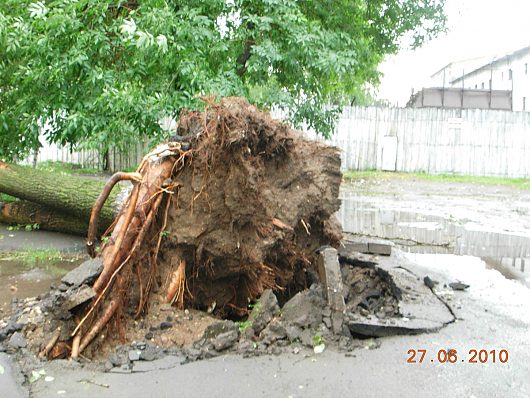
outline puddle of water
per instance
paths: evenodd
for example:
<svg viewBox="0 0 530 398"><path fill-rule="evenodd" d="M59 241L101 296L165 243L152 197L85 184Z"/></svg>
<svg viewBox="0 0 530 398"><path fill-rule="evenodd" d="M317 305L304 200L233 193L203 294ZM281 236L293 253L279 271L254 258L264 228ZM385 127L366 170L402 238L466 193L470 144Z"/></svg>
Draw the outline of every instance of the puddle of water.
<svg viewBox="0 0 530 398"><path fill-rule="evenodd" d="M475 223L461 221L418 212L403 211L381 208L376 208L369 203L345 196L342 200L342 205L337 215L346 233L382 238L394 241L403 251L413 253L451 254L478 257L485 261L488 268L498 270L507 278L521 281L530 286L530 231L521 234L505 231L490 231Z"/></svg>
<svg viewBox="0 0 530 398"><path fill-rule="evenodd" d="M49 261L43 263L38 262L30 267L21 260L0 260L0 318L7 314L10 310L10 303L13 298L19 299L36 296L47 291L52 283L59 281L63 275L74 268L81 263L84 259Z"/></svg>

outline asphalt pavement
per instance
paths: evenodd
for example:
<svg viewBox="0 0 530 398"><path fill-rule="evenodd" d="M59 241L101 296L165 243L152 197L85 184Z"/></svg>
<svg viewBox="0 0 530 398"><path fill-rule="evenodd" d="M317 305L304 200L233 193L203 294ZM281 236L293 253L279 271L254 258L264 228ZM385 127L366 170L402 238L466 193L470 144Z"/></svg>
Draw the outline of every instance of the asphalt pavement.
<svg viewBox="0 0 530 398"><path fill-rule="evenodd" d="M469 262L465 267L455 261L451 255L430 268L420 264L430 258L415 258L419 264L411 270L419 276L427 275L438 281L462 280L472 286L465 292L451 292L442 286L438 288L450 302L458 320L436 333L413 336L398 336L379 339L381 346L376 349L358 349L347 355L327 349L321 354L305 356L301 353L276 356L265 356L246 359L236 355L228 355L183 365L179 364L182 358L170 357L147 363L129 373L105 373L57 361L43 364L35 370L44 370L46 376L24 387L35 398L68 397L132 398L137 397L234 397L330 397L343 396L376 397L526 397L530 396L530 343L527 335L530 324L530 290L519 282L505 279L498 271L486 269L483 263L460 257ZM0 397L25 397L16 387L20 382L11 371L4 354L0 359L5 369L0 386ZM453 363L442 360L449 349L456 350L456 358ZM487 350L488 359L482 363L473 351ZM504 363L500 361L499 352L504 349L509 356ZM416 350L415 363L408 362L412 355L412 350ZM427 351L420 364L421 350ZM495 349L495 363L491 351Z"/></svg>

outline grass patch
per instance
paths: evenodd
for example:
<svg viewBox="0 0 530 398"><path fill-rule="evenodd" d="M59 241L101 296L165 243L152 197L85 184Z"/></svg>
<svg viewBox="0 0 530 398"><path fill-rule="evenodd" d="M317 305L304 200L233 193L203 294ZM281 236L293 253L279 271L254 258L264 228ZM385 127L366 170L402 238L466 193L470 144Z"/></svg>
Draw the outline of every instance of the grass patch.
<svg viewBox="0 0 530 398"><path fill-rule="evenodd" d="M66 253L51 249L24 249L19 251L3 252L0 258L0 269L3 262L12 263L8 266L15 266L17 270L21 270L16 273L37 268L45 271L50 275L57 277L61 277L67 273L67 271L77 264L68 265L65 263L79 263L85 256L80 253Z"/></svg>
<svg viewBox="0 0 530 398"><path fill-rule="evenodd" d="M37 169L52 172L71 175L75 174L80 175L86 174L87 175L102 174L102 172L95 168L84 168L79 165L65 162L57 161L45 161L37 164Z"/></svg>
<svg viewBox="0 0 530 398"><path fill-rule="evenodd" d="M470 176L447 174L429 174L421 172L410 173L377 171L378 170L358 171L349 170L343 173L344 180L354 181L362 179L368 180L373 179L392 180L409 180L418 179L435 182L445 183L461 183L487 185L496 185L507 186L519 189L530 190L530 179L524 178L487 177L483 176Z"/></svg>
<svg viewBox="0 0 530 398"><path fill-rule="evenodd" d="M26 266L31 267L44 265L52 263L63 262L74 262L79 260L82 256L80 253L71 254L52 249L32 249L30 248L17 251L7 252L3 252L0 261L16 261L21 263Z"/></svg>
<svg viewBox="0 0 530 398"><path fill-rule="evenodd" d="M0 193L0 202L6 203L10 203L13 202L17 200L16 198L6 194L2 193Z"/></svg>
<svg viewBox="0 0 530 398"><path fill-rule="evenodd" d="M240 333L243 333L253 325L252 321L248 320L244 321L240 321L235 323L238 325Z"/></svg>
<svg viewBox="0 0 530 398"><path fill-rule="evenodd" d="M486 185L497 185L508 186L516 188L530 190L530 179L522 178L491 177L481 176L469 176L445 174L436 175L432 175L424 173L410 173L415 177L430 181L445 182L468 183Z"/></svg>

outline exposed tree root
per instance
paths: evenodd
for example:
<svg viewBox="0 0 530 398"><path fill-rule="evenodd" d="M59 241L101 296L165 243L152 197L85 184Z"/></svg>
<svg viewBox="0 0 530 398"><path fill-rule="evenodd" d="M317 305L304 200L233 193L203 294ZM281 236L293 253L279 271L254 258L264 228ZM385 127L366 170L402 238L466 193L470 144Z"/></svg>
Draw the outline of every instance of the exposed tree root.
<svg viewBox="0 0 530 398"><path fill-rule="evenodd" d="M58 327L54 332L50 340L43 349L39 352L38 357L41 358L48 358L49 355L52 351L56 344L59 339L61 332L61 327Z"/></svg>
<svg viewBox="0 0 530 398"><path fill-rule="evenodd" d="M98 229L98 220L100 212L114 187L118 182L126 180L136 182L136 183L141 181L141 175L138 173L129 173L117 172L106 183L101 193L97 199L91 212L88 232L86 246L88 254L93 258L96 256L95 247L95 242Z"/></svg>
<svg viewBox="0 0 530 398"><path fill-rule="evenodd" d="M76 335L73 339L71 351L71 357L72 359L76 359L79 357L80 351L80 345L81 337L80 335Z"/></svg>
<svg viewBox="0 0 530 398"><path fill-rule="evenodd" d="M193 136L189 143L173 142L160 145L145 156L135 173L116 174L107 184L95 204L92 212L87 247L92 256L96 254L94 243L96 234L98 214L114 185L125 178L133 182L133 188L98 256L102 258L103 270L92 287L96 295L92 301L77 311L80 319L71 335L73 342L70 355L79 357L105 328L113 329L112 335L123 336L127 318L140 316L148 312L153 298L183 308L215 309L214 314L242 316L248 312L248 304L259 297L266 288L273 288L279 296L288 296L306 286L306 274L314 260L316 248L324 244L337 245L341 233L330 218L338 208L338 189L340 184L339 157L335 149L304 140L286 126L274 121L242 100L230 99L220 104L209 103L205 113L189 112L180 117L178 132L181 136Z"/></svg>
<svg viewBox="0 0 530 398"><path fill-rule="evenodd" d="M177 269L173 272L166 295L165 302L172 304L176 303L178 309L182 309L184 306L184 299L186 279L185 268L186 264L184 260L180 260Z"/></svg>
<svg viewBox="0 0 530 398"><path fill-rule="evenodd" d="M139 193L139 186L135 185L132 191L129 201L126 206L126 212L118 220L115 231L119 224L120 229L114 242L109 246L110 250L110 254L103 257L104 260L103 265L104 266L103 271L95 283L93 287L96 293L100 293L103 287L107 284L111 274L114 272L120 260L118 256L119 256L123 241L133 218Z"/></svg>
<svg viewBox="0 0 530 398"><path fill-rule="evenodd" d="M115 299L110 302L106 307L102 314L94 324L90 330L83 336L79 345L79 353L81 353L107 324L116 312L120 304L120 299ZM74 351L72 351L72 356L74 356Z"/></svg>

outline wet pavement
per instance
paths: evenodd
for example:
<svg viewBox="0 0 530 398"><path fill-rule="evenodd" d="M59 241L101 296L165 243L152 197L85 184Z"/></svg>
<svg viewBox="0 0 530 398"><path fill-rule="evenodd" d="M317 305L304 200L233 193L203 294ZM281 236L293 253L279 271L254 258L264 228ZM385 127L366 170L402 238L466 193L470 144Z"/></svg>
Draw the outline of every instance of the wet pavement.
<svg viewBox="0 0 530 398"><path fill-rule="evenodd" d="M9 254L4 252L4 257L0 259L0 318L9 311L11 302L14 298L19 299L38 296L40 294L48 291L52 283L59 281L63 275L77 266L82 260L76 257L69 260L64 259L51 261L44 263L28 264L20 260L5 260Z"/></svg>
<svg viewBox="0 0 530 398"><path fill-rule="evenodd" d="M23 229L17 230L9 230L7 226L0 224L0 257L3 251L7 251L33 249L50 249L62 251L72 252L84 250L84 238L80 237L53 232L36 230L37 231L27 231Z"/></svg>
<svg viewBox="0 0 530 398"><path fill-rule="evenodd" d="M0 397L5 398L24 398L29 396L28 390L20 385L24 382L24 378L17 366L7 354L0 352Z"/></svg>

